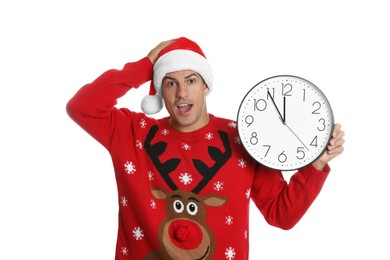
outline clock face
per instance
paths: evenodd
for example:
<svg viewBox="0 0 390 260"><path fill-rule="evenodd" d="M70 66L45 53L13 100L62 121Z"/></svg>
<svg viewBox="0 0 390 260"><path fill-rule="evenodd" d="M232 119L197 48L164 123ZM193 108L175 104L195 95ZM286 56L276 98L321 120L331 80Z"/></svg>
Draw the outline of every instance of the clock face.
<svg viewBox="0 0 390 260"><path fill-rule="evenodd" d="M332 134L334 122L331 106L326 97L319 88L310 82L300 77L285 75L267 78L255 85L246 95L242 101L239 109L237 121L239 134L242 144L251 156L260 163L271 168L281 170L295 170L303 167L313 162L325 151Z"/></svg>

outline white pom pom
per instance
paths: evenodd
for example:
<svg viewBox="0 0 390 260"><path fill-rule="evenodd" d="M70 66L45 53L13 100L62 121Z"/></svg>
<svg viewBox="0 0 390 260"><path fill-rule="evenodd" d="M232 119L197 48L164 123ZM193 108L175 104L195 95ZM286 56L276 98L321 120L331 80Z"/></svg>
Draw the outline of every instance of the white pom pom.
<svg viewBox="0 0 390 260"><path fill-rule="evenodd" d="M163 107L163 102L161 98L157 95L148 95L144 97L141 102L141 107L142 111L146 114L154 114L160 112Z"/></svg>

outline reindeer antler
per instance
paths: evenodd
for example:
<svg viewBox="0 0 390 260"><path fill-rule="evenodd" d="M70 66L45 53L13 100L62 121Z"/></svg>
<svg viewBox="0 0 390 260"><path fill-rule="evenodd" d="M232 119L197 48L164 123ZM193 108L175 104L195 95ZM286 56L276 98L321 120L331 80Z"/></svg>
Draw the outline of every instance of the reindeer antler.
<svg viewBox="0 0 390 260"><path fill-rule="evenodd" d="M222 152L219 148L212 146L208 146L208 152L210 156L215 162L211 167L207 166L204 162L198 159L192 159L193 163L198 172L202 175L203 178L191 192L198 194L210 181L215 175L218 171L228 160L231 156L232 152L229 139L227 133L223 131L218 131L220 137L226 152ZM156 168L159 172L169 187L173 190L177 190L178 188L169 175L173 171L177 168L181 160L177 158L171 158L165 162L161 162L159 158L160 155L163 154L167 147L167 143L161 141L156 143L152 145L151 142L155 136L158 130L158 126L155 125L150 128L149 132L146 137L144 144L145 149L147 153L151 159Z"/></svg>
<svg viewBox="0 0 390 260"><path fill-rule="evenodd" d="M220 137L225 149L225 153L216 147L210 146L208 148L208 152L210 156L215 162L214 166L209 167L202 161L197 159L193 159L194 166L203 177L203 178L198 184L192 191L197 194L200 192L215 175L218 171L228 160L232 156L232 152L229 139L227 133L223 131L218 131Z"/></svg>
<svg viewBox="0 0 390 260"><path fill-rule="evenodd" d="M158 142L152 146L151 142L155 135L158 130L158 125L152 126L147 135L144 144L145 149L152 161L155 166L165 181L172 190L176 190L178 188L170 177L169 173L175 170L179 164L181 160L177 158L173 158L168 160L164 163L160 161L159 156L164 153L164 152L167 147L167 142Z"/></svg>

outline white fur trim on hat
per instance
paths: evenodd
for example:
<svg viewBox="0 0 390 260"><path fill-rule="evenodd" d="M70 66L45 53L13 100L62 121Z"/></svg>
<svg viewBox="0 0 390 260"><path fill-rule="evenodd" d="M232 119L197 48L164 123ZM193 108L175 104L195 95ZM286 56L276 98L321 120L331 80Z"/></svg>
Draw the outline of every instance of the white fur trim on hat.
<svg viewBox="0 0 390 260"><path fill-rule="evenodd" d="M167 73L183 70L192 70L200 74L205 82L209 89L208 93L210 93L213 87L213 75L211 67L209 63L205 57L198 53L190 50L180 49L170 51L163 55L158 59L154 65L154 73L153 77L154 85L157 93L162 97L161 85L163 79Z"/></svg>

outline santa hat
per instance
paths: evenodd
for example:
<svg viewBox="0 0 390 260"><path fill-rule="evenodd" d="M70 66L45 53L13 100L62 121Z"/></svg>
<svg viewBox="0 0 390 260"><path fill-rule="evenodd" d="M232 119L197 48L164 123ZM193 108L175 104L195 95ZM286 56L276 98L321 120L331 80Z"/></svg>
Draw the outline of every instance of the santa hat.
<svg viewBox="0 0 390 260"><path fill-rule="evenodd" d="M141 106L142 111L147 114L154 114L159 112L163 108L162 91L161 83L167 73L183 70L192 70L201 75L209 89L208 93L212 90L213 84L213 76L210 64L208 62L201 48L194 42L184 37L180 37L171 44L162 50L161 49L153 68L153 79L151 83L149 94L142 99Z"/></svg>

